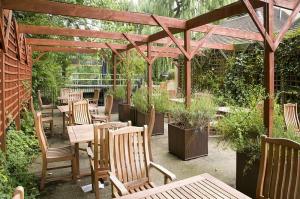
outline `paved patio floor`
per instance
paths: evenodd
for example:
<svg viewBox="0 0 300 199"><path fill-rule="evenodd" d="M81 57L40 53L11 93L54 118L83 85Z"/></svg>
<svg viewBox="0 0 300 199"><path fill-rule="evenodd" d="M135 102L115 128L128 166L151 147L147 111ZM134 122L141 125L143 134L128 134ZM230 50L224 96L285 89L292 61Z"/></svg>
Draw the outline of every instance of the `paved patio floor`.
<svg viewBox="0 0 300 199"><path fill-rule="evenodd" d="M209 137L209 155L207 156L187 161L183 161L168 152L168 146L167 125L165 122L165 135L155 136L152 138L153 156L154 161L176 174L178 180L186 178L204 173L208 173L223 181L231 186L235 186L235 164L236 160L235 156L235 152L229 149L225 149L223 146L218 144L218 138L214 137ZM95 198L93 193L84 193L80 187L91 183L90 177L85 177L75 183L76 182L53 182L46 184L45 190L41 192L41 198L46 199L84 199ZM55 136L48 138L49 145L53 147L67 145L68 143L68 136L61 136L62 128L62 116L57 111L55 114ZM85 152L81 150L80 155L80 164L82 170L88 170L89 168L88 158ZM163 176L154 170L153 169L150 173L152 181L159 185L163 183ZM103 189L100 190L101 198L111 198L111 193L110 184ZM41 167L41 160L39 157L31 168L38 175L40 175ZM52 175L69 174L70 172L70 168L58 171L53 171ZM117 120L119 115L113 115L113 120Z"/></svg>

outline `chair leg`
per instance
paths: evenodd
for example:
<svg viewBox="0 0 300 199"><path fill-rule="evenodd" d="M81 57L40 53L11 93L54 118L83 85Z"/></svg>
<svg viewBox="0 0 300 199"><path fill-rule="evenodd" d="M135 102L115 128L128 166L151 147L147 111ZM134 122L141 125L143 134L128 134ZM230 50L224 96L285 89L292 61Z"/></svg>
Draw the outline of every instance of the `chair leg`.
<svg viewBox="0 0 300 199"><path fill-rule="evenodd" d="M42 166L42 171L40 185L40 190L43 190L45 185L47 170L47 162L44 160L43 159Z"/></svg>
<svg viewBox="0 0 300 199"><path fill-rule="evenodd" d="M94 185L94 190L96 198L97 199L101 198L100 197L99 184L98 180L98 176L96 175L95 174L93 181L92 185L93 183Z"/></svg>
<svg viewBox="0 0 300 199"><path fill-rule="evenodd" d="M72 168L71 166L72 172L72 180L75 181L77 176L76 175L76 161L75 157L74 157L71 162L71 164Z"/></svg>
<svg viewBox="0 0 300 199"><path fill-rule="evenodd" d="M50 122L50 127L51 135L54 136L53 125L53 121Z"/></svg>

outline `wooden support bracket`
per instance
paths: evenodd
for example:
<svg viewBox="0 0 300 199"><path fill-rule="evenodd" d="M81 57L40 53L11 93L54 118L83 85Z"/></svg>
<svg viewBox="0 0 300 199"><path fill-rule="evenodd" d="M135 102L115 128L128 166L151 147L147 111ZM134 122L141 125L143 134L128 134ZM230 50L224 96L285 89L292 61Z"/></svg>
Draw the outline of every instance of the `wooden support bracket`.
<svg viewBox="0 0 300 199"><path fill-rule="evenodd" d="M117 50L108 43L105 43L107 47L111 49L122 61L124 58Z"/></svg>
<svg viewBox="0 0 300 199"><path fill-rule="evenodd" d="M273 40L270 35L269 35L264 27L260 21L255 11L255 10L249 0L240 0L245 6L246 7L249 14L259 31L264 38L267 42L267 43L272 50L273 51L275 51L274 41Z"/></svg>
<svg viewBox="0 0 300 199"><path fill-rule="evenodd" d="M9 35L11 25L12 21L12 11L9 11L8 14L8 20L7 27L5 31L5 38L4 43L6 47L8 45Z"/></svg>
<svg viewBox="0 0 300 199"><path fill-rule="evenodd" d="M43 57L46 53L47 52L41 52L38 56L38 57L33 60L33 64L40 60L42 56Z"/></svg>
<svg viewBox="0 0 300 199"><path fill-rule="evenodd" d="M215 29L213 26L208 33L202 38L201 39L198 43L196 48L192 51L191 56L192 57L194 57L197 52L205 43L213 34L215 30Z"/></svg>
<svg viewBox="0 0 300 199"><path fill-rule="evenodd" d="M156 59L160 57L163 52L159 52L161 53L158 53L154 56L151 58L151 63L153 63ZM164 48L166 48L170 46L172 43L173 45L173 41L171 40L166 44L165 43Z"/></svg>
<svg viewBox="0 0 300 199"><path fill-rule="evenodd" d="M284 25L282 29L277 37L277 38L274 44L275 49L277 49L277 48L282 40L285 34L291 26L295 20L297 16L300 11L300 0L298 0L298 2L292 12L287 21Z"/></svg>
<svg viewBox="0 0 300 199"><path fill-rule="evenodd" d="M151 15L153 19L157 22L170 38L176 45L189 61L190 59L191 61L192 57L180 44L180 43L175 36L174 36L169 28L161 22L160 17L153 15Z"/></svg>
<svg viewBox="0 0 300 199"><path fill-rule="evenodd" d="M148 58L143 52L140 48L135 42L135 41L132 40L129 35L128 35L124 33L123 32L124 37L132 44L142 57L149 63L151 63L151 59Z"/></svg>
<svg viewBox="0 0 300 199"><path fill-rule="evenodd" d="M6 52L5 38L4 25L4 19L3 10L0 4L0 41L2 48L2 49L4 52L5 54Z"/></svg>

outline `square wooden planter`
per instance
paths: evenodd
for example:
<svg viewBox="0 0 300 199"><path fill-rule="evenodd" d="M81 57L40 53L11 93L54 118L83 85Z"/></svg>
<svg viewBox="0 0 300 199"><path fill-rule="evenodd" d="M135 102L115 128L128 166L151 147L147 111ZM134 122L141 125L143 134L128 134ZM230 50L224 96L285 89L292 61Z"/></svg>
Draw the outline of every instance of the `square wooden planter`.
<svg viewBox="0 0 300 199"><path fill-rule="evenodd" d="M133 126L136 126L136 113L137 115L136 111L137 112L135 107L131 106L130 109L130 120Z"/></svg>
<svg viewBox="0 0 300 199"><path fill-rule="evenodd" d="M119 106L118 105L124 102L123 101L122 99L113 99L113 104L111 113L114 114L118 113L118 108Z"/></svg>
<svg viewBox="0 0 300 199"><path fill-rule="evenodd" d="M164 133L164 115L165 114L156 112L155 115L155 121L153 130L152 135L163 135ZM141 111L136 111L136 125L139 126L143 126L147 124L148 118L148 114L140 112Z"/></svg>
<svg viewBox="0 0 300 199"><path fill-rule="evenodd" d="M198 129L183 129L173 124L168 124L168 132L169 152L171 153L183 160L187 160L197 158L199 157L208 155L208 135L207 128L202 129L204 130Z"/></svg>
<svg viewBox="0 0 300 199"><path fill-rule="evenodd" d="M126 122L130 120L130 107L132 107L128 104L125 104L119 103L118 106L119 120L122 122Z"/></svg>
<svg viewBox="0 0 300 199"><path fill-rule="evenodd" d="M251 158L246 155L250 153L246 153L248 152L242 153L238 153L237 151L236 156L236 189L252 198L256 198L256 190L258 177L259 169L259 160L254 161L252 165L244 172L244 170Z"/></svg>

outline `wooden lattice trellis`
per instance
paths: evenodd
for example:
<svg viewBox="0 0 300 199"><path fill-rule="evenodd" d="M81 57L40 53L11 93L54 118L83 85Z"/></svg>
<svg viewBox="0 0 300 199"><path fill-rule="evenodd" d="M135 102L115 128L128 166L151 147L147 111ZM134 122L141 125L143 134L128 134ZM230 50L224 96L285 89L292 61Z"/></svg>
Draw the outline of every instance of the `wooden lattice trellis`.
<svg viewBox="0 0 300 199"><path fill-rule="evenodd" d="M23 34L18 34L18 26L13 16L11 11L4 10L1 16L2 19L0 24L1 30L1 44L2 48L0 50L1 77L0 79L1 85L0 110L0 145L2 149L5 149L5 131L8 124L11 120L15 121L18 128L20 127L20 112L24 103L28 101L31 95L31 82L32 70L31 48L26 44L26 40Z"/></svg>

